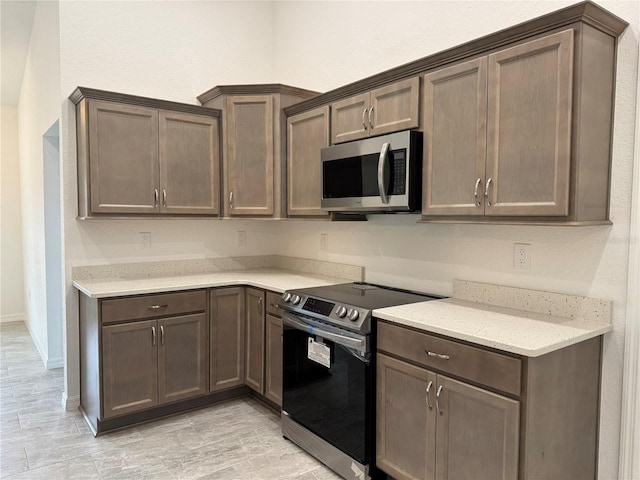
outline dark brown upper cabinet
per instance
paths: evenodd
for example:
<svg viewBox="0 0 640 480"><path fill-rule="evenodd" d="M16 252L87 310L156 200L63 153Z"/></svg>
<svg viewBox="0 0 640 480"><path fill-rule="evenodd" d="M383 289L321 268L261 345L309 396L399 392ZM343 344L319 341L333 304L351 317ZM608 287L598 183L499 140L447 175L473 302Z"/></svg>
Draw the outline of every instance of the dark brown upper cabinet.
<svg viewBox="0 0 640 480"><path fill-rule="evenodd" d="M220 112L213 109L79 87L70 97L76 105L79 207L79 217L166 215L198 215L215 216L219 215L220 189Z"/></svg>
<svg viewBox="0 0 640 480"><path fill-rule="evenodd" d="M334 144L397 131L418 127L419 123L419 77L414 77L375 89L331 104L331 123L332 131L331 142Z"/></svg>
<svg viewBox="0 0 640 480"><path fill-rule="evenodd" d="M197 99L205 106L222 110L223 122L223 147L222 214L226 217L256 217L279 218L286 217L286 119L281 109L318 94L310 91L278 84L269 85L252 85L218 86L200 95Z"/></svg>
<svg viewBox="0 0 640 480"><path fill-rule="evenodd" d="M524 43L489 55L429 73L424 77L425 91L424 100L425 155L423 215L567 216L569 212L571 131L573 54L574 31L569 29Z"/></svg>
<svg viewBox="0 0 640 480"><path fill-rule="evenodd" d="M287 211L288 217L311 217L328 216L327 212L321 209L322 184L321 155L321 149L329 146L329 106L324 106L313 110L292 116L287 119L287 176L288 182Z"/></svg>

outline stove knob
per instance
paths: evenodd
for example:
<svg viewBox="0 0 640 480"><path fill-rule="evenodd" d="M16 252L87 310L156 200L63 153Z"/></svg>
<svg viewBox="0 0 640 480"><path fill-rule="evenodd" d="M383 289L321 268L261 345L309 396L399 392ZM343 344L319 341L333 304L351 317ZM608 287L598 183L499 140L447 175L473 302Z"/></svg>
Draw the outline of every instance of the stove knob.
<svg viewBox="0 0 640 480"><path fill-rule="evenodd" d="M347 312L347 309L343 306L339 306L336 312L336 313L339 318L343 318L346 316Z"/></svg>
<svg viewBox="0 0 640 480"><path fill-rule="evenodd" d="M355 309L349 311L348 318L352 321L356 321L359 317L359 312Z"/></svg>
<svg viewBox="0 0 640 480"><path fill-rule="evenodd" d="M294 305L298 305L300 303L301 297L295 294L294 294L291 299L291 301Z"/></svg>
<svg viewBox="0 0 640 480"><path fill-rule="evenodd" d="M290 302L292 296L289 292L285 292L283 296L283 301L286 303Z"/></svg>

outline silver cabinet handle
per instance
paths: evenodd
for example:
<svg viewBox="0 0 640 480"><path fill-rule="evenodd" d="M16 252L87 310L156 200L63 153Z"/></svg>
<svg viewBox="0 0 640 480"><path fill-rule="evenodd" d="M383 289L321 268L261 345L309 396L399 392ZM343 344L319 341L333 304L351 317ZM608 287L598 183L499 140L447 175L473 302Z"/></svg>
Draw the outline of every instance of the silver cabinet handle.
<svg viewBox="0 0 640 480"><path fill-rule="evenodd" d="M489 199L489 190L492 180L491 176L487 181L485 188L484 194L486 205L490 207L492 206L491 202Z"/></svg>
<svg viewBox="0 0 640 480"><path fill-rule="evenodd" d="M156 208L158 207L159 199L159 193L157 188L155 189L154 190L154 207Z"/></svg>
<svg viewBox="0 0 640 480"><path fill-rule="evenodd" d="M389 180L389 174L387 166L388 164L387 160L390 147L390 143L386 142L382 145L379 157L378 164L378 183L379 195L383 204L389 204L389 199L386 190L386 186Z"/></svg>
<svg viewBox="0 0 640 480"><path fill-rule="evenodd" d="M157 310L168 307L168 304L157 304L155 305L149 305L147 308L151 310Z"/></svg>
<svg viewBox="0 0 640 480"><path fill-rule="evenodd" d="M232 190L229 194L229 206L232 210L233 208L233 194Z"/></svg>
<svg viewBox="0 0 640 480"><path fill-rule="evenodd" d="M263 298L259 298L257 303L257 307L259 315L262 315L263 313Z"/></svg>
<svg viewBox="0 0 640 480"><path fill-rule="evenodd" d="M162 201L162 205L165 209L167 205L167 194L166 189L163 189L162 192L162 197L163 197Z"/></svg>
<svg viewBox="0 0 640 480"><path fill-rule="evenodd" d="M425 350L428 356L438 358L438 359L449 360L450 358L450 356L445 354L441 354Z"/></svg>
<svg viewBox="0 0 640 480"><path fill-rule="evenodd" d="M275 304L272 302L270 302L270 306L273 308L281 309L281 307L279 305Z"/></svg>
<svg viewBox="0 0 640 480"><path fill-rule="evenodd" d="M164 326L160 326L160 341L163 346L165 342L164 337Z"/></svg>
<svg viewBox="0 0 640 480"><path fill-rule="evenodd" d="M475 205L479 207L481 206L481 202L479 198L478 197L478 190L482 182L482 180L481 178L477 178L475 185L474 192L475 201Z"/></svg>
<svg viewBox="0 0 640 480"><path fill-rule="evenodd" d="M433 409L433 405L431 403L429 399L430 390L433 384L433 382L431 381L429 381L427 386L426 389L426 399L429 410L431 410Z"/></svg>
<svg viewBox="0 0 640 480"><path fill-rule="evenodd" d="M152 346L156 346L156 326L152 327Z"/></svg>
<svg viewBox="0 0 640 480"><path fill-rule="evenodd" d="M368 121L370 129L372 130L374 127L372 121L372 116L374 109L374 108L372 105L369 109L368 117Z"/></svg>
<svg viewBox="0 0 640 480"><path fill-rule="evenodd" d="M369 129L368 128L367 124L365 122L365 117L367 110L367 108L365 108L362 113L362 125L365 130Z"/></svg>
<svg viewBox="0 0 640 480"><path fill-rule="evenodd" d="M437 412L441 415L443 415L444 412L440 409L439 402L439 398L442 391L443 387L441 384L438 388L436 395L436 408Z"/></svg>

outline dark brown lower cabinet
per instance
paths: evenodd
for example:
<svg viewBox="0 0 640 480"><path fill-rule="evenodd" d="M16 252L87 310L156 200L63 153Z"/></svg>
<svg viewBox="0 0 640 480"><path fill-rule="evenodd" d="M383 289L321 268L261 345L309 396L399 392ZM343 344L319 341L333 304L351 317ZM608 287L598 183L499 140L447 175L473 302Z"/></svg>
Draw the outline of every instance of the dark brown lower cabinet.
<svg viewBox="0 0 640 480"><path fill-rule="evenodd" d="M259 394L264 394L264 389L265 327L265 294L264 290L254 288L250 287L246 287L246 295L245 299L246 303L246 345L245 368L245 384Z"/></svg>
<svg viewBox="0 0 640 480"><path fill-rule="evenodd" d="M104 418L120 415L152 407L158 405L157 344L157 320L149 320L130 323L106 326L102 328L103 382Z"/></svg>
<svg viewBox="0 0 640 480"><path fill-rule="evenodd" d="M231 287L212 289L210 293L210 390L213 392L244 385L245 379L244 371L245 343L245 287Z"/></svg>
<svg viewBox="0 0 640 480"><path fill-rule="evenodd" d="M103 352L104 418L125 414L207 393L207 328L205 312L196 314L152 320L105 326L102 331Z"/></svg>
<svg viewBox="0 0 640 480"><path fill-rule="evenodd" d="M201 289L188 291L98 299L80 295L80 407L94 434L210 402L208 397L209 360L207 290Z"/></svg>
<svg viewBox="0 0 640 480"><path fill-rule="evenodd" d="M158 320L159 337L158 342L158 403L162 404L206 394L207 390L208 366L207 351L207 319L205 313L188 315Z"/></svg>
<svg viewBox="0 0 640 480"><path fill-rule="evenodd" d="M517 478L518 456L519 402L378 353L377 360L378 420L377 465L398 479L513 479Z"/></svg>
<svg viewBox="0 0 640 480"><path fill-rule="evenodd" d="M266 320L265 341L265 396L279 406L282 406L282 370L283 366L282 357L282 338L283 326L282 319L271 314L267 314Z"/></svg>
<svg viewBox="0 0 640 480"><path fill-rule="evenodd" d="M526 357L497 351L385 322L378 321L376 400L376 465L397 480L473 480L480 479L503 480L572 480L595 479L597 474L598 424L602 339L597 337L536 357Z"/></svg>

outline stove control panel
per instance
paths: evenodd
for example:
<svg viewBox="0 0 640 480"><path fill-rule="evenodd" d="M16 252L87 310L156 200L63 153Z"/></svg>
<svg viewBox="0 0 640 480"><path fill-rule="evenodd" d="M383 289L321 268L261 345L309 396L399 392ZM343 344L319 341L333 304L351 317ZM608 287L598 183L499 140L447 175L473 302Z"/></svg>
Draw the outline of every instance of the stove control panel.
<svg viewBox="0 0 640 480"><path fill-rule="evenodd" d="M352 330L356 329L357 331L368 330L370 314L369 310L347 305L343 305L298 293L285 292L282 297L281 302L281 306L286 310L297 312L311 316L326 322L335 324Z"/></svg>

